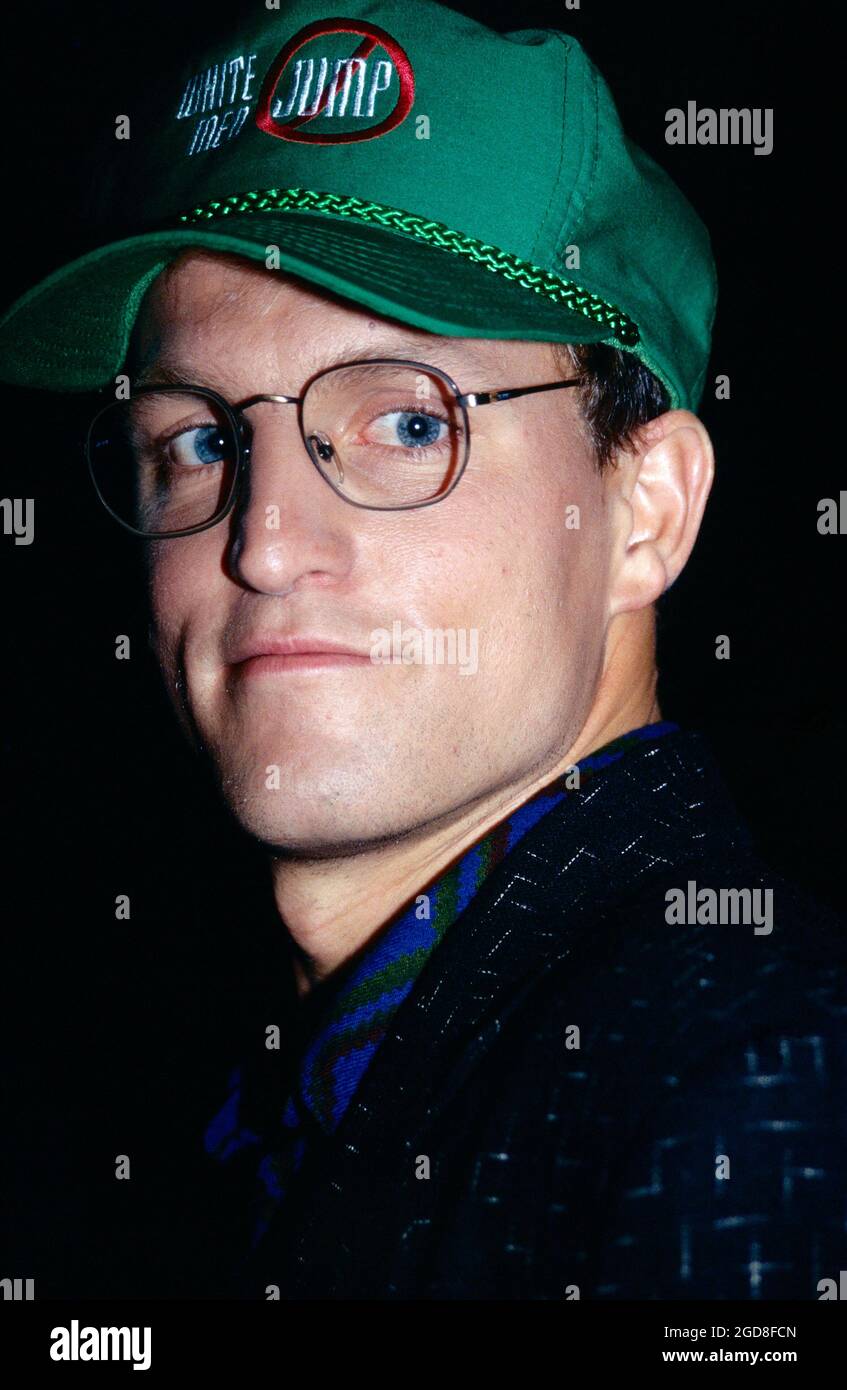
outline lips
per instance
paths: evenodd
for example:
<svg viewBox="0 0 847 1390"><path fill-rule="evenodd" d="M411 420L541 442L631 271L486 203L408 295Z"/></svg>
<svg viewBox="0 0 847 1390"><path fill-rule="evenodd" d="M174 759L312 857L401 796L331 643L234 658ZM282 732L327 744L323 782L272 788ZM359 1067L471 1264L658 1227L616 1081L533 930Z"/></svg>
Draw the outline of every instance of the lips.
<svg viewBox="0 0 847 1390"><path fill-rule="evenodd" d="M270 634L247 639L233 651L230 666L236 676L247 678L304 672L324 672L329 670L372 665L370 653L334 637L308 634L288 635Z"/></svg>
<svg viewBox="0 0 847 1390"><path fill-rule="evenodd" d="M273 656L290 657L312 655L333 655L355 657L370 661L370 653L333 638L308 635L289 636L269 635L247 640L235 649L229 664L236 665L253 659Z"/></svg>

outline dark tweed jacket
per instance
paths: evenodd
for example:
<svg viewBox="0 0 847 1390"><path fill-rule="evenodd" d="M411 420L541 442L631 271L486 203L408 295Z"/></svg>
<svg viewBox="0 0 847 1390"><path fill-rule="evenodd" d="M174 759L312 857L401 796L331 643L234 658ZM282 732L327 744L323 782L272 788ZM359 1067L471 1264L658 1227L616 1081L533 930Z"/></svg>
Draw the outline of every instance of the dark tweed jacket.
<svg viewBox="0 0 847 1390"><path fill-rule="evenodd" d="M430 958L375 1056L334 1137L315 1134L309 1158L263 1243L233 1281L211 1270L208 1293L263 1299L274 1285L283 1299L619 1299L818 1299L818 1282L847 1267L845 1156L845 933L842 923L758 862L703 736L683 731L637 747L539 822L491 876ZM768 936L747 925L670 925L664 893L693 879L699 888L773 888L774 927ZM232 1179L217 1192L216 1206L242 1200Z"/></svg>

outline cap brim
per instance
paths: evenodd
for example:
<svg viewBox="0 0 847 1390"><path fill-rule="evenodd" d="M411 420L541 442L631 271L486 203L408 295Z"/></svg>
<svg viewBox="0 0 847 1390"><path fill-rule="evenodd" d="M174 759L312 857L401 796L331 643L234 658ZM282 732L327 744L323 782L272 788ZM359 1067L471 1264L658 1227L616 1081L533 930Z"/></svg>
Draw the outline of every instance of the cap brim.
<svg viewBox="0 0 847 1390"><path fill-rule="evenodd" d="M415 327L444 335L591 343L611 340L608 325L596 322L482 262L469 260L455 252L372 226L298 212L243 216L216 223L148 233L104 246L61 268L17 301L0 321L0 378L10 384L62 391L94 390L112 380L124 363L131 332L142 298L157 275L179 253L193 246L238 255L266 266L270 247L278 248L278 268L362 306Z"/></svg>

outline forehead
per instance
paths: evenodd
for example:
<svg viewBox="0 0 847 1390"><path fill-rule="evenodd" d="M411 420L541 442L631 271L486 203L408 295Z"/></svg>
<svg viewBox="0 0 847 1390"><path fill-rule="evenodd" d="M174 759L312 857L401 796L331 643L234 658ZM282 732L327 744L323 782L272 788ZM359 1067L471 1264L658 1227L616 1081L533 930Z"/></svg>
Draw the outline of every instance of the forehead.
<svg viewBox="0 0 847 1390"><path fill-rule="evenodd" d="M203 369L204 378L248 363L281 366L295 357L300 376L357 355L399 355L441 366L459 379L518 373L512 385L558 378L549 343L441 336L384 316L311 284L230 255L193 251L184 254L156 279L144 298L133 333L130 358L136 381L154 378L159 370Z"/></svg>

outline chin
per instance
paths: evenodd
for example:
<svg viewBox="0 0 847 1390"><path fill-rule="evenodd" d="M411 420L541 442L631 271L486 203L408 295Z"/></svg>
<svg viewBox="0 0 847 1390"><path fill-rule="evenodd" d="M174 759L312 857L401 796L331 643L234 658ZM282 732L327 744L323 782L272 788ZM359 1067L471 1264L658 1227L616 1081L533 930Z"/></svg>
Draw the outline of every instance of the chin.
<svg viewBox="0 0 847 1390"><path fill-rule="evenodd" d="M336 859L356 855L364 850L392 842L402 831L394 827L375 825L351 816L339 816L336 812L321 816L317 808L312 816L304 816L302 806L287 816L284 807L243 806L231 808L243 830L268 852L303 859Z"/></svg>
<svg viewBox="0 0 847 1390"><path fill-rule="evenodd" d="M254 778L245 774L243 763L236 772L218 769L221 794L244 831L268 849L297 856L327 858L356 853L364 846L393 839L408 827L396 823L408 810L399 806L395 817L389 785L377 786L364 769L307 766L300 769L293 762L282 763L278 753L275 760L269 756L249 763L261 767L258 790Z"/></svg>

